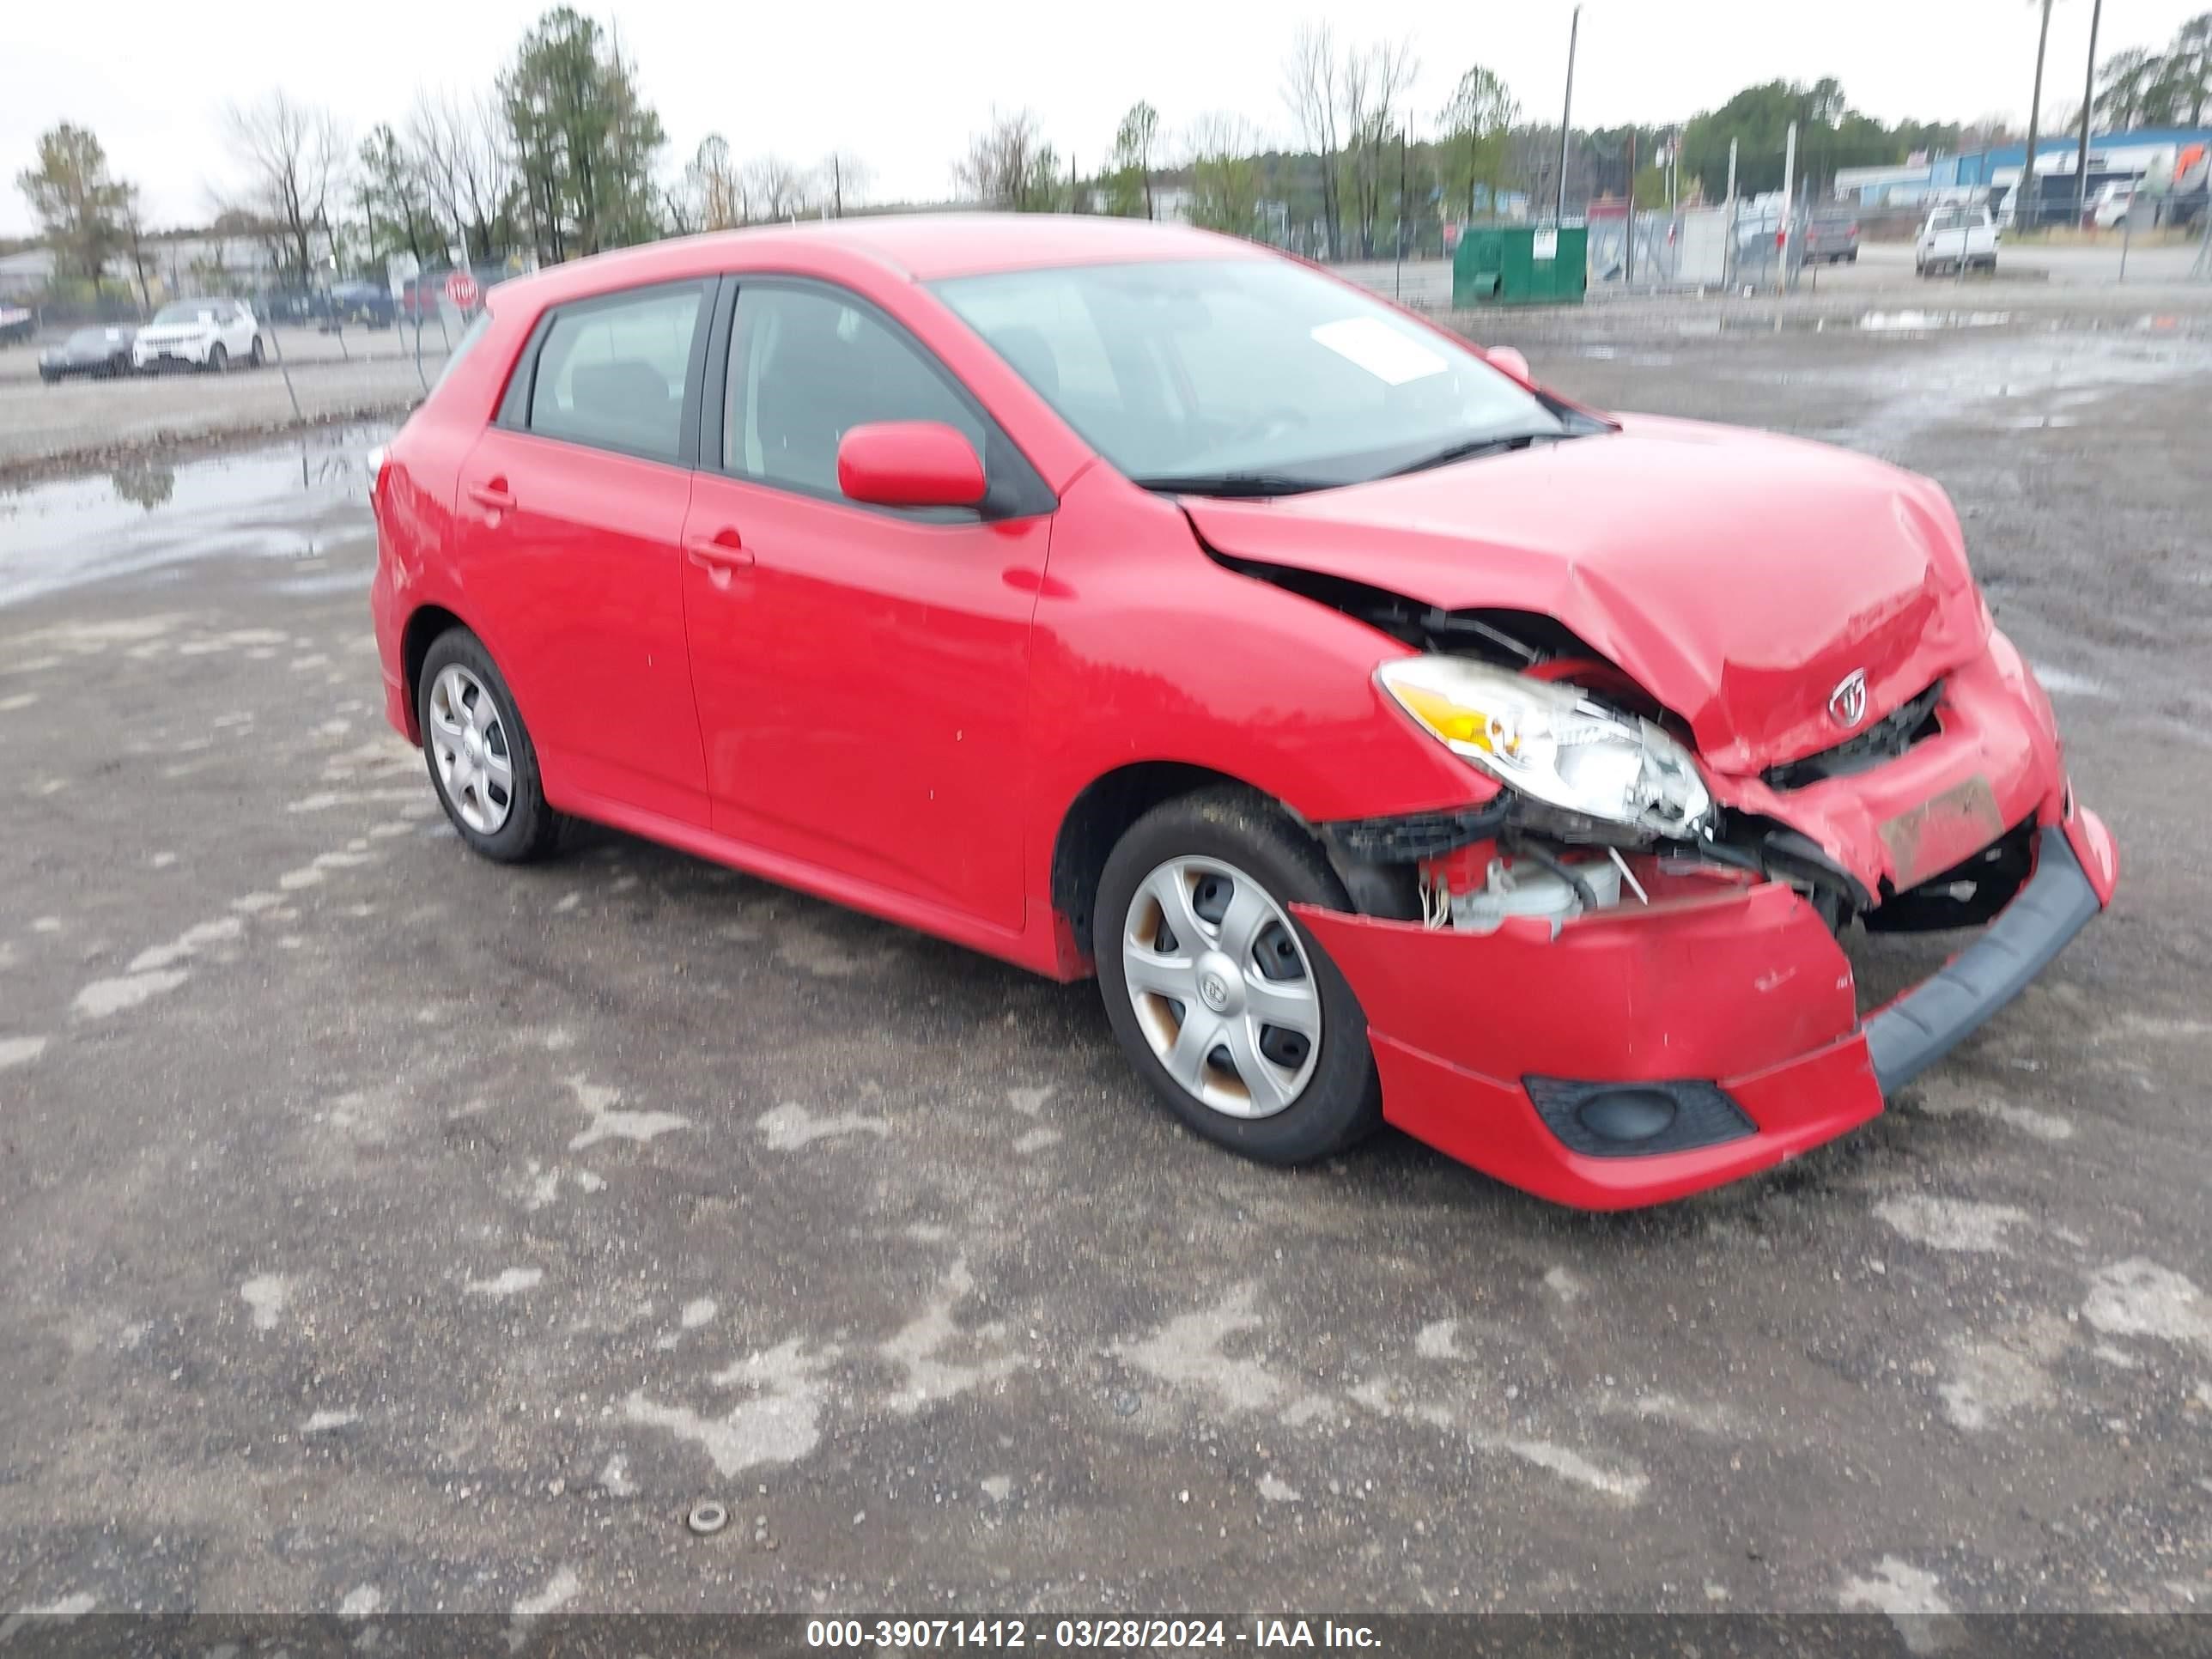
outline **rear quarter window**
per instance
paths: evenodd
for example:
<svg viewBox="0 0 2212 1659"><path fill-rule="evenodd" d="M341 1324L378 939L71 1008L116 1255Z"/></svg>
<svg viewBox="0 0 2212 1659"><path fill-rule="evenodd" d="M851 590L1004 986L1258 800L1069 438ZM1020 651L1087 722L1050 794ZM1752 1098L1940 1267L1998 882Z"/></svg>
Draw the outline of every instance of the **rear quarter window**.
<svg viewBox="0 0 2212 1659"><path fill-rule="evenodd" d="M685 283L601 297L556 311L542 332L523 423L534 433L657 459L676 461L682 452L683 416L696 360L694 343L705 309L705 288Z"/></svg>

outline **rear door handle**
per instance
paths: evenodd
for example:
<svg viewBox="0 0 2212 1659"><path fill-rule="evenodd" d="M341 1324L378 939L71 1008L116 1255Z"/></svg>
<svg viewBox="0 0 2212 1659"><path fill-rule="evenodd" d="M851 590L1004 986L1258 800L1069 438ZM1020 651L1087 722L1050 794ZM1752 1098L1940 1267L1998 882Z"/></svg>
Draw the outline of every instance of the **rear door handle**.
<svg viewBox="0 0 2212 1659"><path fill-rule="evenodd" d="M514 496L507 489L506 480L502 477L468 486L466 494L479 505L493 512L504 512L513 509L516 504Z"/></svg>
<svg viewBox="0 0 2212 1659"><path fill-rule="evenodd" d="M728 572L754 565L754 555L743 545L738 532L727 526L710 536L690 538L685 544L685 551L692 563L726 579Z"/></svg>

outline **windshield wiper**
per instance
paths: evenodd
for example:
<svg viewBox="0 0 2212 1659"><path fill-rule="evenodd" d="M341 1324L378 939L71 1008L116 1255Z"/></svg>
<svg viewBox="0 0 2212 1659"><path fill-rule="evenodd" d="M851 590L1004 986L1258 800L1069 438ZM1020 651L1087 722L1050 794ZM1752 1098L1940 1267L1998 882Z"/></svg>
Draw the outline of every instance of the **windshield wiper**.
<svg viewBox="0 0 2212 1659"><path fill-rule="evenodd" d="M1502 434L1462 441L1442 448L1382 476L1397 477L1491 454L1525 449L1537 441L1559 441L1577 434L1565 430Z"/></svg>
<svg viewBox="0 0 2212 1659"><path fill-rule="evenodd" d="M1143 489L1164 493L1217 496L1263 498L1297 494L1334 487L1328 481L1258 472L1138 476L1132 481Z"/></svg>

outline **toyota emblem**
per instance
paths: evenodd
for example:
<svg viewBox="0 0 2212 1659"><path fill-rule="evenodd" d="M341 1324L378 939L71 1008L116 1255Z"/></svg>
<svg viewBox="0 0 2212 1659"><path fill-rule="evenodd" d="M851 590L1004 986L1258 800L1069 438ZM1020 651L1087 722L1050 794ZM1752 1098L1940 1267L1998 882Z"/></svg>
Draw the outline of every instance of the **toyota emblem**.
<svg viewBox="0 0 2212 1659"><path fill-rule="evenodd" d="M1867 690L1864 670L1854 670L1832 690L1827 702L1828 714L1838 726L1847 730L1856 726L1864 717L1867 705Z"/></svg>

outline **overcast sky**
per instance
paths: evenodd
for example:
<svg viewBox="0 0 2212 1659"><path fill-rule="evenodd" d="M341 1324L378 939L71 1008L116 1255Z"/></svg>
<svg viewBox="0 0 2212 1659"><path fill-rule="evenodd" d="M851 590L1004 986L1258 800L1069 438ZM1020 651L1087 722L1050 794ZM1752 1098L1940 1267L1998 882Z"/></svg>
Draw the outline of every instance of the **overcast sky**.
<svg viewBox="0 0 2212 1659"><path fill-rule="evenodd" d="M1414 108L1426 120L1470 63L1496 70L1531 118L1558 119L1571 0L1364 0L1306 9L1276 0L1114 0L1110 4L971 0L963 9L902 0L755 0L732 5L630 0L616 14L577 3L619 24L621 43L672 138L668 170L716 130L740 158L769 150L808 164L835 147L860 155L875 172L872 198L939 198L948 189L951 163L994 107L1035 109L1051 143L1089 171L1103 160L1120 113L1138 97L1151 100L1170 129L1212 111L1230 111L1287 140L1280 63L1301 15L1328 17L1345 39L1410 34L1421 63ZM249 99L275 86L332 107L356 137L380 118L401 121L418 88L486 88L543 5L537 0L378 0L337 5L238 0L180 8L172 0L117 0L81 11L52 0L16 0L0 33L0 234L25 234L32 222L13 176L33 161L37 133L64 118L94 129L118 173L141 184L152 224L202 222L228 168L217 117L225 98ZM1585 0L1575 90L1577 124L1656 123L1692 115L1754 82L1837 76L1855 105L1881 118L1967 119L1999 111L2025 121L2036 48L2033 0ZM2133 45L2158 47L2209 0L2106 0L2099 56ZM2058 0L2051 27L2045 106L2078 103L2092 0Z"/></svg>

